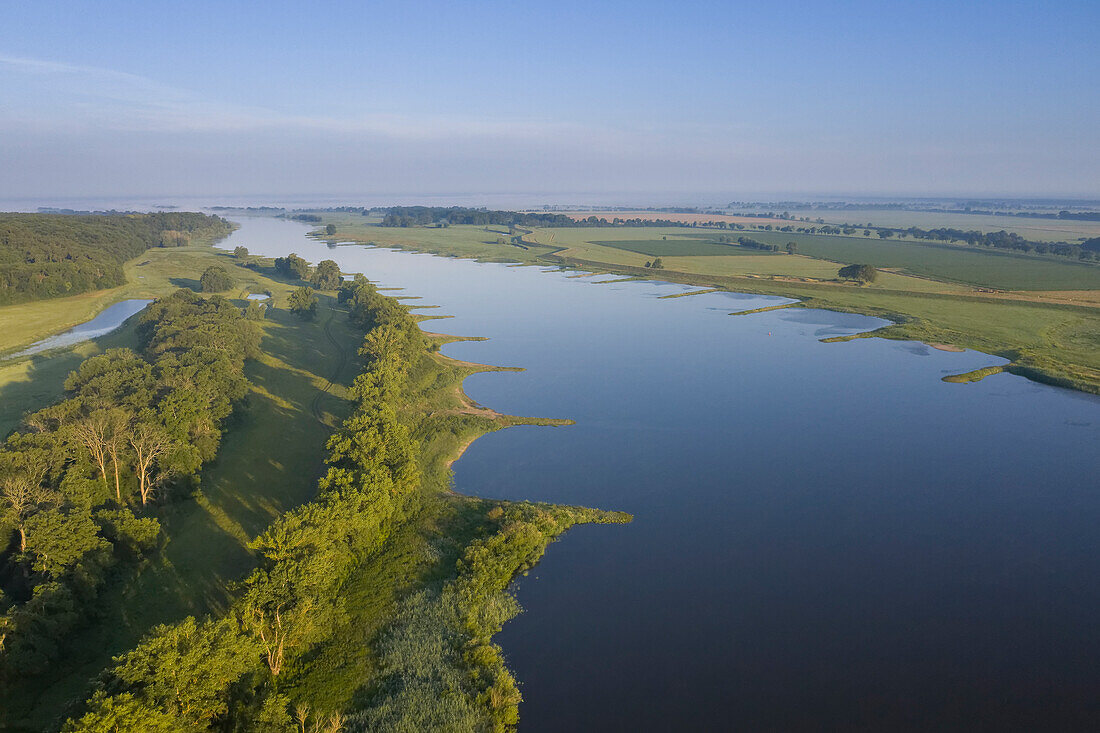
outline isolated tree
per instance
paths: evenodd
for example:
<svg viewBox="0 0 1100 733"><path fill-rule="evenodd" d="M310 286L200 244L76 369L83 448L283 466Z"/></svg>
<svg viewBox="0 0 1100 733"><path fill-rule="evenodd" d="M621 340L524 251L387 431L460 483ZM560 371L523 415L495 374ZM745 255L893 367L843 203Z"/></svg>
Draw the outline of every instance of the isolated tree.
<svg viewBox="0 0 1100 733"><path fill-rule="evenodd" d="M247 248L243 246L236 246L233 253L236 258L242 259L248 256L249 252Z"/></svg>
<svg viewBox="0 0 1100 733"><path fill-rule="evenodd" d="M497 240L497 244L502 246L506 244L506 238L502 236L498 236Z"/></svg>
<svg viewBox="0 0 1100 733"><path fill-rule="evenodd" d="M331 223L326 225L326 234L330 236L335 234L337 230L336 225Z"/></svg>
<svg viewBox="0 0 1100 733"><path fill-rule="evenodd" d="M877 271L873 266L866 264L852 264L841 268L838 272L838 276L843 279L856 280L860 282L873 282L877 275Z"/></svg>
<svg viewBox="0 0 1100 733"><path fill-rule="evenodd" d="M227 290L233 286L233 282L224 268L216 265L212 265L205 270L200 279L200 285L203 292L221 292Z"/></svg>
<svg viewBox="0 0 1100 733"><path fill-rule="evenodd" d="M329 260L323 260L317 266L310 279L311 285L320 290L334 290L340 287L343 281L339 266L335 261Z"/></svg>
<svg viewBox="0 0 1100 733"><path fill-rule="evenodd" d="M797 249L797 243L791 241L786 244L786 249L787 253L792 255L796 253Z"/></svg>
<svg viewBox="0 0 1100 733"><path fill-rule="evenodd" d="M311 287L303 286L292 291L289 300L290 306L290 310L296 314L306 319L311 319L315 317L318 304L318 299Z"/></svg>
<svg viewBox="0 0 1100 733"><path fill-rule="evenodd" d="M653 269L664 269L663 261L659 256L652 261L651 267Z"/></svg>

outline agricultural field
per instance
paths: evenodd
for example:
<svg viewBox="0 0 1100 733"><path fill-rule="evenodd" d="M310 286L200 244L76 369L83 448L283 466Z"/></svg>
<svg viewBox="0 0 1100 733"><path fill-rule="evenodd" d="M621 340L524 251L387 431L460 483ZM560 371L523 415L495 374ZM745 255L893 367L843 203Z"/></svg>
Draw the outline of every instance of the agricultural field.
<svg viewBox="0 0 1100 733"><path fill-rule="evenodd" d="M591 241L590 244L612 247L650 256L668 257L673 256L724 256L769 255L774 253L742 247L736 244L720 243L703 239L659 239Z"/></svg>
<svg viewBox="0 0 1100 733"><path fill-rule="evenodd" d="M903 228L917 227L924 229L943 227L967 230L979 230L987 233L1004 230L1034 241L1063 241L1072 243L1080 239L1100 236L1100 222L1050 219L1025 217L871 209L854 209L841 211L793 210L787 212L793 217L806 217L812 221L820 219L829 224L873 224L877 226Z"/></svg>
<svg viewBox="0 0 1100 733"><path fill-rule="evenodd" d="M881 268L895 268L919 276L1005 290L1079 290L1100 289L1100 266L1053 256L1034 256L976 247L907 240L900 241L830 235L814 235L782 232L750 231L743 235L764 243L782 246L794 241L800 254L846 264L865 263ZM697 234L704 238L712 235Z"/></svg>

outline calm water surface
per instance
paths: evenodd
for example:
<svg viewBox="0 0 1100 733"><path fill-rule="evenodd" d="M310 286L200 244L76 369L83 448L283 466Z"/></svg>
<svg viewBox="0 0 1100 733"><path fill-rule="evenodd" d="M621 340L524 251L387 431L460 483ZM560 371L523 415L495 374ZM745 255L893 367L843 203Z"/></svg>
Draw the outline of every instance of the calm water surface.
<svg viewBox="0 0 1100 733"><path fill-rule="evenodd" d="M445 347L454 358L526 367L527 372L478 374L465 382L470 397L505 413L575 418L569 428L515 428L482 437L455 466L456 490L490 497L541 500L627 510L637 517L630 526L582 526L571 531L517 587L524 613L497 637L524 690L522 730L759 730L1100 729L1100 400L1000 374L973 385L944 384L939 377L1004 362L976 352L946 353L919 344L870 339L823 345L821 338L876 328L882 320L804 308L730 317L783 299L718 293L661 300L685 286L647 282L604 284L555 272L358 247L330 248L303 238L307 227L275 220L249 219L224 245L272 257L295 251L312 262L327 258L434 306L453 319L424 323L427 329L492 338Z"/></svg>
<svg viewBox="0 0 1100 733"><path fill-rule="evenodd" d="M44 339L7 358L14 358L32 355L56 348L68 346L108 334L120 327L127 319L141 311L152 301L148 299L131 299L118 302L106 308L94 318L67 331Z"/></svg>

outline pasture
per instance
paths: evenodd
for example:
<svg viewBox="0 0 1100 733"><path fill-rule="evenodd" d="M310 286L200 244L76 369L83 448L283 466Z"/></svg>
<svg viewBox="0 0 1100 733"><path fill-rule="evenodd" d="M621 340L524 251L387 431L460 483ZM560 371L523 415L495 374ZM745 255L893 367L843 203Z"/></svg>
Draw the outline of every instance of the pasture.
<svg viewBox="0 0 1100 733"><path fill-rule="evenodd" d="M751 231L743 235L764 243L784 246L788 242L795 242L799 254L847 264L864 263L880 268L896 268L918 276L1004 290L1079 290L1100 289L1100 266L1054 256L1031 256L984 248L909 240L901 241L831 235L815 235L783 232ZM689 235L708 239L710 234L697 233Z"/></svg>
<svg viewBox="0 0 1100 733"><path fill-rule="evenodd" d="M1050 219L1031 217L1026 217L873 209L853 209L838 211L799 210L789 210L790 216L807 217L813 222L819 218L830 224L850 223L863 225L871 223L877 226L904 228L915 227L926 229L945 227L966 230L979 230L987 233L1003 230L1016 233L1027 239L1035 241L1059 241L1074 242L1080 239L1100 236L1100 222Z"/></svg>

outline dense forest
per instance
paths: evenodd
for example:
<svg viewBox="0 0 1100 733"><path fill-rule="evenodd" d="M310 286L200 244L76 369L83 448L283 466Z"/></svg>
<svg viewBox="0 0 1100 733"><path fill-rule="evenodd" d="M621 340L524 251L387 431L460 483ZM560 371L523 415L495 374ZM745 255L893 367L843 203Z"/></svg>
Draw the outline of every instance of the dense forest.
<svg viewBox="0 0 1100 733"><path fill-rule="evenodd" d="M184 246L197 237L219 238L232 231L229 222L219 217L187 212L89 215L36 214L0 213L0 305L66 296L125 284L123 264L150 248Z"/></svg>
<svg viewBox="0 0 1100 733"><path fill-rule="evenodd" d="M187 290L153 303L141 317L137 331L142 350L112 349L84 361L66 380L67 399L25 417L23 430L10 435L0 453L0 676L0 681L48 673L52 661L64 652L66 639L97 613L96 599L107 580L133 570L165 540L155 514L155 507L188 496L197 488L199 469L217 455L223 423L249 389L243 371L245 360L258 355L259 329L237 308L219 295L206 299Z"/></svg>

